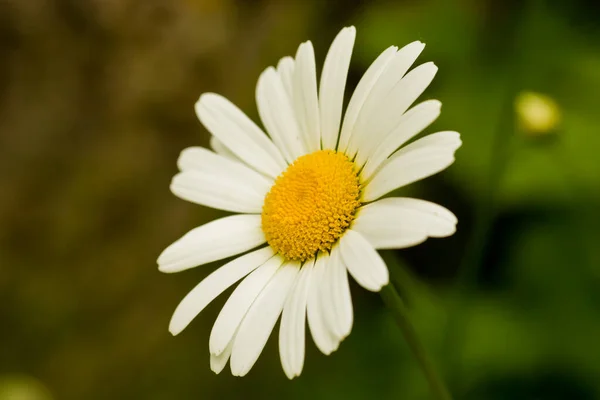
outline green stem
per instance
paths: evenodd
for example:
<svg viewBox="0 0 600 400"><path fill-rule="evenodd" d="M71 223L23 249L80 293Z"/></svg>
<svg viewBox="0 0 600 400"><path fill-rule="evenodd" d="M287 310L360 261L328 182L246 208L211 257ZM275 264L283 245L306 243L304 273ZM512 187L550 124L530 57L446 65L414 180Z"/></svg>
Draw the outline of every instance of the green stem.
<svg viewBox="0 0 600 400"><path fill-rule="evenodd" d="M591 197L587 191L586 186L581 182L580 175L562 140L565 134L561 129L553 133L557 136L557 141L553 147L555 158L563 170L565 182L570 189L569 191L576 211L570 221L570 225L574 231L571 239L575 246L579 246L579 257L581 257L581 263L591 270L594 266L593 255L590 251L596 245L593 240L593 236L590 231L589 227L594 215L593 210L587 205L591 203Z"/></svg>
<svg viewBox="0 0 600 400"><path fill-rule="evenodd" d="M437 400L452 400L450 393L442 380L438 374L425 349L419 339L416 331L409 319L407 311L403 301L392 284L389 284L380 291L384 302L391 311L407 342L418 362L427 380L434 395Z"/></svg>
<svg viewBox="0 0 600 400"><path fill-rule="evenodd" d="M507 47L499 50L511 55L511 62L506 68L506 72L502 78L506 83L505 98L492 140L491 156L487 178L487 185L476 207L472 232L467 244L464 258L459 269L453 294L450 299L449 312L450 317L446 329L446 336L444 345L446 361L446 371L460 391L464 373L460 357L465 341L465 332L469 321L465 309L469 300L477 288L477 280L489 243L493 223L497 215L497 194L508 164L515 132L515 123L514 100L522 85L522 70L527 63L528 54L523 52L525 38L531 42L528 21L535 15L540 2L539 0L530 0L524 3L514 24L508 31L502 41Z"/></svg>
<svg viewBox="0 0 600 400"><path fill-rule="evenodd" d="M471 235L467 242L466 252L459 269L453 293L450 299L448 308L450 317L447 324L444 344L446 363L446 373L460 386L461 379L463 372L461 368L460 353L464 344L464 338L468 317L464 312L465 307L477 285L477 280L489 242L491 230L496 214L497 191L508 163L510 150L510 141L514 132L514 122L513 100L517 92L516 88L509 85L500 115L500 120L494 133L492 150L487 182L487 186L475 211L474 224Z"/></svg>

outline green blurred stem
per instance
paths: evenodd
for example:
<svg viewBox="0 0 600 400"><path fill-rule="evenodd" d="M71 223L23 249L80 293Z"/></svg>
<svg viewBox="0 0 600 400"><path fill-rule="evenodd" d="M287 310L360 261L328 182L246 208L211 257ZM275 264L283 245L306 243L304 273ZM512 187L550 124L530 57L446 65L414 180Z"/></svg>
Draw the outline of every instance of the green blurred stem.
<svg viewBox="0 0 600 400"><path fill-rule="evenodd" d="M395 289L406 306L413 307L418 298L418 293L422 291L416 279L408 269L407 266L396 257L391 250L380 250L379 252L388 267L390 275L390 285L393 285Z"/></svg>
<svg viewBox="0 0 600 400"><path fill-rule="evenodd" d="M384 302L391 311L407 342L425 375L431 389L437 400L452 400L450 393L442 380L438 374L425 349L421 342L415 329L409 319L405 304L392 284L388 284L380 291Z"/></svg>
<svg viewBox="0 0 600 400"><path fill-rule="evenodd" d="M556 160L562 167L566 183L570 189L572 200L576 206L577 211L571 221L571 225L573 230L573 238L579 238L573 242L580 248L580 257L582 257L582 265L586 265L590 270L594 268L593 256L591 251L596 245L593 239L593 236L588 228L593 220L594 211L589 207L591 196L588 192L586 186L582 183L577 169L562 140L567 133L559 129L554 134L560 142L556 143L553 147Z"/></svg>
<svg viewBox="0 0 600 400"><path fill-rule="evenodd" d="M489 241L491 230L497 211L497 192L508 164L510 149L510 141L514 133L515 125L513 106L513 100L517 92L516 83L508 87L493 140L490 167L487 178L487 186L480 202L476 207L474 218L474 224L471 235L467 242L466 253L459 270L453 295L450 301L449 310L450 318L447 325L444 347L446 351L446 373L454 379L460 379L462 374L460 352L464 343L464 337L468 320L463 311L470 295L475 290L478 276Z"/></svg>
<svg viewBox="0 0 600 400"><path fill-rule="evenodd" d="M459 273L458 282L459 290L469 289L476 281L486 250L492 225L497 213L497 192L508 163L510 141L514 133L515 124L513 104L517 92L516 88L510 88L507 92L493 139L490 166L487 178L487 187L475 212L475 222L470 240L467 246L467 253Z"/></svg>

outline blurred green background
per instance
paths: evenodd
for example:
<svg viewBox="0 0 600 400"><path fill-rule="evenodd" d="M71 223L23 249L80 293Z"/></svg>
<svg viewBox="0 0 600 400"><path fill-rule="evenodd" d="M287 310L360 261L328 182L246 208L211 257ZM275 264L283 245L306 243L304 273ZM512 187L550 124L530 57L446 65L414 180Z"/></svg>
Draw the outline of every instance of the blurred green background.
<svg viewBox="0 0 600 400"><path fill-rule="evenodd" d="M355 317L353 332L332 356L322 356L309 338L304 371L300 378L289 382L281 370L275 335L247 378L231 378L228 368L218 376L209 370L208 335L225 296L220 297L175 339L167 331L169 319L180 299L219 263L172 275L159 274L155 261L161 250L184 233L222 213L179 200L168 189L179 152L187 146L208 144L208 134L195 117L193 103L202 92L213 91L225 95L256 119L254 88L260 72L309 38L315 45L318 66L339 28L354 24L358 31L350 74L348 95L372 60L386 47L420 40L428 44L419 62L432 60L441 68L424 97L443 101L442 117L427 131L459 130L464 142L451 169L399 192L444 204L459 216L458 234L445 240L432 239L414 249L384 253L418 330L457 399L600 399L600 161L600 14L597 1L408 0L402 1L148 0L3 0L0 5L0 400L281 398L300 399L431 398L425 379L379 296L352 286ZM520 91L537 91L552 97L560 107L561 123L551 132L534 135L518 127L513 106Z"/></svg>

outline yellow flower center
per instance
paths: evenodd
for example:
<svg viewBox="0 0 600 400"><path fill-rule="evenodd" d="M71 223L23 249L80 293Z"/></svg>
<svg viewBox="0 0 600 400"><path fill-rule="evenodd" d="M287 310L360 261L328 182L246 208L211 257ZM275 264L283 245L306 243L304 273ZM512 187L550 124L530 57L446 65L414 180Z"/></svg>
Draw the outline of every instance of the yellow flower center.
<svg viewBox="0 0 600 400"><path fill-rule="evenodd" d="M279 176L265 198L262 214L262 229L270 246L288 260L304 261L314 257L317 252L330 250L332 246L349 226L359 205L360 185L355 165L346 155L330 150L321 150L298 158Z"/></svg>

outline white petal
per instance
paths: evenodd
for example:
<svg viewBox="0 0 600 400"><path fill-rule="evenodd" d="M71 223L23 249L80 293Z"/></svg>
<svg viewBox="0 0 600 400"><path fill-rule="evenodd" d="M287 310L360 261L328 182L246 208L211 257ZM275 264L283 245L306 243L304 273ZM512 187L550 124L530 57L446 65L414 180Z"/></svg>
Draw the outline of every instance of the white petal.
<svg viewBox="0 0 600 400"><path fill-rule="evenodd" d="M353 27L346 27L340 31L334 40L327 54L324 64L320 82L319 95L319 100L321 128L322 149L335 149L337 143L340 126L342 109L347 76L357 29Z"/></svg>
<svg viewBox="0 0 600 400"><path fill-rule="evenodd" d="M230 363L232 374L236 376L245 376L255 363L263 349L282 311L285 302L293 285L301 265L297 262L288 262L282 266L278 270L271 280L258 296L243 320L235 337Z"/></svg>
<svg viewBox="0 0 600 400"><path fill-rule="evenodd" d="M231 355L232 348L233 344L233 338L222 353L218 355L210 354L210 368L214 373L219 374L224 368Z"/></svg>
<svg viewBox="0 0 600 400"><path fill-rule="evenodd" d="M375 200L391 191L437 173L446 168L454 162L454 153L461 144L460 135L455 132L446 131L429 135L418 140L401 149L385 162L381 168L365 186L363 193L363 202L369 202Z"/></svg>
<svg viewBox="0 0 600 400"><path fill-rule="evenodd" d="M176 272L239 254L258 246L266 241L261 228L261 215L234 215L215 220L192 230L164 250L158 258L159 270L163 272Z"/></svg>
<svg viewBox="0 0 600 400"><path fill-rule="evenodd" d="M210 139L209 144L212 150L216 153L222 156L237 162L243 162L217 138L215 136L211 135Z"/></svg>
<svg viewBox="0 0 600 400"><path fill-rule="evenodd" d="M303 139L306 151L310 153L320 149L320 135L319 108L317 91L316 70L314 51L311 41L307 41L299 46L296 56L296 60L294 72L293 89L293 102L296 118L298 122Z"/></svg>
<svg viewBox="0 0 600 400"><path fill-rule="evenodd" d="M264 199L274 181L272 181L243 164L219 155L200 147L192 147L183 150L177 164L183 172L173 178L170 188L173 193L181 198L201 205L233 212L252 213L261 213Z"/></svg>
<svg viewBox="0 0 600 400"><path fill-rule="evenodd" d="M309 328L314 341L318 349L324 354L329 355L339 347L340 340L329 327L327 323L323 305L321 285L328 262L329 257L326 253L319 252L314 265L305 265L304 268L310 268L310 285L307 302L307 316Z"/></svg>
<svg viewBox="0 0 600 400"><path fill-rule="evenodd" d="M209 344L210 353L217 355L223 352L232 339L242 320L259 294L272 278L284 261L281 257L276 255L262 265L244 279L233 292L223 307L214 324L210 335Z"/></svg>
<svg viewBox="0 0 600 400"><path fill-rule="evenodd" d="M273 185L274 180L259 173L241 162L239 159L235 160L219 154L216 154L205 148L201 147L189 147L182 151L177 161L178 167L182 172L198 171L213 174L217 174L221 173L236 179L241 182L250 182L252 186L257 186L261 193L265 188L269 188ZM217 143L219 139L215 139Z"/></svg>
<svg viewBox="0 0 600 400"><path fill-rule="evenodd" d="M210 173L217 172L224 168L231 169L234 173L242 175L251 175L255 177L261 178L267 182L270 180L250 168L223 155L213 152L208 149L201 147L195 146L183 149L177 161L177 165L180 171L184 172L191 171L201 171Z"/></svg>
<svg viewBox="0 0 600 400"><path fill-rule="evenodd" d="M326 286L333 306L334 314L331 320L333 324L332 328L338 337L344 338L348 336L351 330L353 322L353 309L347 271L340 253L339 245L335 245L332 249L327 268L326 278L327 284Z"/></svg>
<svg viewBox="0 0 600 400"><path fill-rule="evenodd" d="M280 326L279 344L280 356L284 372L289 379L299 376L303 368L305 352L305 337L306 311L308 292L310 285L310 273L309 268L302 267L297 277L295 285L284 306Z"/></svg>
<svg viewBox="0 0 600 400"><path fill-rule="evenodd" d="M359 82L349 102L344 118L338 146L338 151L345 151L347 147L357 119L360 111L370 92L380 76L394 56L397 50L397 46L391 46L381 53L375 61L369 67Z"/></svg>
<svg viewBox="0 0 600 400"><path fill-rule="evenodd" d="M402 148L390 157L390 160L401 156L411 151L418 150L425 148L448 147L458 147L462 144L459 133L454 131L442 131L436 133L430 134L419 139Z"/></svg>
<svg viewBox="0 0 600 400"><path fill-rule="evenodd" d="M413 42L399 50L388 64L385 69L372 88L360 111L355 125L352 132L351 137L346 153L353 156L359 149L363 151L363 146L370 145L373 132L379 132L377 125L385 121L378 121L374 116L377 112L387 100L386 98L408 70L422 51L425 45L420 42ZM403 110L397 115L402 115Z"/></svg>
<svg viewBox="0 0 600 400"><path fill-rule="evenodd" d="M176 309L171 319L169 330L173 335L177 335L211 302L224 291L239 280L267 261L274 253L270 247L266 247L237 258L219 268L210 274L185 296Z"/></svg>
<svg viewBox="0 0 600 400"><path fill-rule="evenodd" d="M300 128L293 110L291 101L287 93L281 78L273 67L268 67L260 76L257 84L256 99L259 113L262 121L269 134L287 161L290 163L300 156L306 154L306 151L301 136Z"/></svg>
<svg viewBox="0 0 600 400"><path fill-rule="evenodd" d="M357 213L352 229L360 233L368 240L371 245L377 249L405 248L421 243L429 237L444 237L452 235L456 229L457 218L448 210L436 204L422 200L409 198L386 198L362 207Z"/></svg>
<svg viewBox="0 0 600 400"><path fill-rule="evenodd" d="M334 298L332 291L333 284L332 284L334 268L331 268L335 262L333 259L333 250L330 254L324 253L323 254L315 266L317 272L312 276L319 277L312 282L312 286L318 288L318 302L323 322L325 326L331 333L332 338L336 341L340 342L343 335L339 334L341 330L337 329L336 312Z"/></svg>
<svg viewBox="0 0 600 400"><path fill-rule="evenodd" d="M281 59L278 63L277 68L277 72L279 75L284 86L286 92L290 99L293 99L293 81L295 65L295 60L291 57L288 56Z"/></svg>
<svg viewBox="0 0 600 400"><path fill-rule="evenodd" d="M403 114L430 84L437 71L437 67L433 63L429 62L421 65L411 71L396 84L388 95L376 100L376 110L364 120L366 124L361 127L365 133L362 138L368 139L360 142L360 146L356 160L357 165L363 165L375 146L392 131L396 128L402 119Z"/></svg>
<svg viewBox="0 0 600 400"><path fill-rule="evenodd" d="M253 187L247 180L245 184L236 176L232 176L227 170L223 170L219 173L214 174L197 171L184 172L177 174L171 182L170 189L174 194L182 199L201 205L222 210L240 213L260 213L262 209L264 198L269 189L268 188L260 193L261 187Z"/></svg>
<svg viewBox="0 0 600 400"><path fill-rule="evenodd" d="M375 143L375 149L372 153L368 155L368 159L361 173L361 177L364 181L368 180L387 158L406 142L415 136L428 126L439 116L441 107L441 102L434 100L429 100L419 104L404 114L403 114L394 130L386 136L382 141Z"/></svg>
<svg viewBox="0 0 600 400"><path fill-rule="evenodd" d="M376 292L389 282L389 272L382 258L368 241L359 233L349 228L339 241L342 258L349 272L358 283L366 289L372 291Z"/></svg>
<svg viewBox="0 0 600 400"><path fill-rule="evenodd" d="M198 117L205 127L239 158L258 171L275 178L286 168L286 164L280 152L259 127L232 103L222 96L212 93L204 93L196 103L195 108Z"/></svg>

